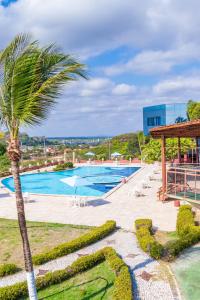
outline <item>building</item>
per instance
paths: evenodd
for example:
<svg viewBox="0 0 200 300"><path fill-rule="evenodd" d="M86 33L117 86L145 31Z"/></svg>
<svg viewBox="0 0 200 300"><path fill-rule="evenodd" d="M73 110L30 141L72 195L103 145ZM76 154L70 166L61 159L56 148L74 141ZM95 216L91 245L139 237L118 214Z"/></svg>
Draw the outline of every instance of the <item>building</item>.
<svg viewBox="0 0 200 300"><path fill-rule="evenodd" d="M143 110L143 130L145 135L148 135L150 129L159 126L164 126L182 122L186 120L187 120L187 103L174 103L172 104L164 104L152 106L144 107Z"/></svg>

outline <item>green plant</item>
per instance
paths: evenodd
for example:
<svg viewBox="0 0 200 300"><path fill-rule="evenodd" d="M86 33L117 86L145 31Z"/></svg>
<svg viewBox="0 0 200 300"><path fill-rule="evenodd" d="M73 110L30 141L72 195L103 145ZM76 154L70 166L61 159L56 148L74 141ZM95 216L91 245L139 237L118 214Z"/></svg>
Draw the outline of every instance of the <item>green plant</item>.
<svg viewBox="0 0 200 300"><path fill-rule="evenodd" d="M150 219L137 219L135 222L135 226L136 230L140 229L142 227L147 227L151 232L152 228L152 220Z"/></svg>
<svg viewBox="0 0 200 300"><path fill-rule="evenodd" d="M159 243L156 241L155 241L151 243L150 246L150 256L155 259L160 259L163 255L164 251L164 247Z"/></svg>
<svg viewBox="0 0 200 300"><path fill-rule="evenodd" d="M132 283L128 267L120 257L116 255L116 253L114 249L107 247L108 248L104 248L104 253L106 260L108 263L110 267L115 273L116 275L116 279L114 285L113 297L111 298L114 300L129 300L133 299L132 292Z"/></svg>
<svg viewBox="0 0 200 300"><path fill-rule="evenodd" d="M106 223L100 226L93 229L87 233L71 241L62 244L46 252L33 256L33 262L35 265L39 265L49 261L57 258L71 253L75 251L93 243L103 238L112 232L116 229L116 222L114 221L107 221Z"/></svg>
<svg viewBox="0 0 200 300"><path fill-rule="evenodd" d="M13 274L19 271L19 268L14 264L4 264L0 265L0 277L2 277Z"/></svg>
<svg viewBox="0 0 200 300"><path fill-rule="evenodd" d="M194 215L192 211L192 207L189 205L182 205L179 209L179 210L177 218L177 225L176 223L177 232L180 238L178 240L167 242L166 247L167 259L170 260L174 259L177 256L185 249L195 244L200 241L200 227L195 225L194 219Z"/></svg>
<svg viewBox="0 0 200 300"><path fill-rule="evenodd" d="M142 146L142 154L143 160L147 162L147 163L151 163L155 161L161 161L161 140L157 139L150 138L149 142ZM177 140L172 138L168 138L166 142L166 156L167 160L172 160L176 158L178 154L178 142ZM182 138L181 141L181 153L183 154L190 149L194 148L195 144L193 140L189 138Z"/></svg>
<svg viewBox="0 0 200 300"><path fill-rule="evenodd" d="M179 209L179 211L177 217L176 229L179 236L182 237L189 233L191 228L191 226L193 226L195 225L194 220L194 216L192 211L192 207L189 205L182 205Z"/></svg>
<svg viewBox="0 0 200 300"><path fill-rule="evenodd" d="M166 245L167 257L168 260L172 260L177 256L185 249L195 244L200 241L200 228L193 228L190 233L189 233L177 240L168 242Z"/></svg>
<svg viewBox="0 0 200 300"><path fill-rule="evenodd" d="M72 162L65 162L67 163L59 164L55 167L54 168L53 170L56 171L60 171L64 170L68 168L73 168L74 167Z"/></svg>
<svg viewBox="0 0 200 300"><path fill-rule="evenodd" d="M152 234L152 220L150 219L139 219L135 221L136 235L138 241L140 246L143 251L149 253L150 256L155 259L159 259L162 257L164 250L163 246L155 240L154 236Z"/></svg>
<svg viewBox="0 0 200 300"><path fill-rule="evenodd" d="M189 100L188 102L187 109L187 113L190 120L195 120L200 119L200 102L198 101Z"/></svg>
<svg viewBox="0 0 200 300"><path fill-rule="evenodd" d="M38 290L41 290L51 285L60 283L74 276L79 273L83 272L93 267L103 261L106 260L116 275L116 277L114 285L113 300L133 300L132 291L132 286L131 277L128 268L121 258L119 258L114 249L107 247L98 251L93 254L89 255L79 258L69 266L65 269L47 273L47 274L43 276L36 279L36 285ZM27 296L28 294L27 286L26 282L22 282L6 287L0 288L0 300L15 300L20 299Z"/></svg>

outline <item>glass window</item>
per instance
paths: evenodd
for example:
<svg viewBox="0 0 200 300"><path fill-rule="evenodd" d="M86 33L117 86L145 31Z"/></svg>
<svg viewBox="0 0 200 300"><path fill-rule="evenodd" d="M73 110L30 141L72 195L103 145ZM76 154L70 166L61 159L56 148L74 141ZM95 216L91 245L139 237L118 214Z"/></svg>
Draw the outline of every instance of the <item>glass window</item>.
<svg viewBox="0 0 200 300"><path fill-rule="evenodd" d="M161 117L159 116L155 116L157 117L151 117L147 118L147 125L150 126L157 126L161 125Z"/></svg>

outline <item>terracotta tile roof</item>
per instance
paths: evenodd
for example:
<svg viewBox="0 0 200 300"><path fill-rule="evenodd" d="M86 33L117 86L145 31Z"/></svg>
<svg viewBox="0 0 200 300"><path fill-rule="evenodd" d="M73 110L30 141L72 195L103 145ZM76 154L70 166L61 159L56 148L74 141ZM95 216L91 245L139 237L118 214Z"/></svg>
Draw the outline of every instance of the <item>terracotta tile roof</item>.
<svg viewBox="0 0 200 300"><path fill-rule="evenodd" d="M162 126L156 127L151 129L150 132L151 136L155 138L159 138L163 136L168 137L200 137L200 120L196 120L194 121L190 121L181 123L177 123L172 125Z"/></svg>

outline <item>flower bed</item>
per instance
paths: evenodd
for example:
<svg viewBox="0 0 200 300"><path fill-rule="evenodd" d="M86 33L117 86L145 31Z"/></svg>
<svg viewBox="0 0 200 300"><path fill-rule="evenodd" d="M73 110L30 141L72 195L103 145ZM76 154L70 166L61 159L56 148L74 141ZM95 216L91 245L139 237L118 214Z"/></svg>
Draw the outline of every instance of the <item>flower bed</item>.
<svg viewBox="0 0 200 300"><path fill-rule="evenodd" d="M69 266L65 269L47 273L47 274L43 276L36 279L37 290L41 290L55 284L61 283L62 282L97 265L105 260L107 261L111 269L115 272L116 278L114 283L113 300L133 300L132 286L131 277L127 266L120 257L116 254L115 250L109 247L106 247L96 252L96 253L79 258ZM15 300L23 298L28 296L27 282L22 282L6 287L0 288L0 300Z"/></svg>

